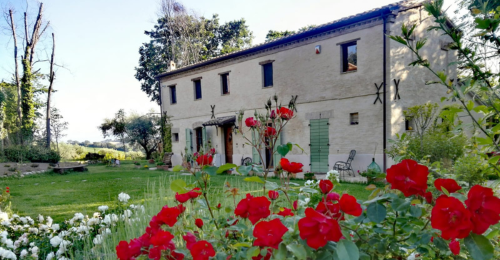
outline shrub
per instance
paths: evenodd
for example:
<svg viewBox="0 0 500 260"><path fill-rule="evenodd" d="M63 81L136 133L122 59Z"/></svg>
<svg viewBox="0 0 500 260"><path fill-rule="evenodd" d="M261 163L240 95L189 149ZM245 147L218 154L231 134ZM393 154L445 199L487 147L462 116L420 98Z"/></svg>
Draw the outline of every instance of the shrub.
<svg viewBox="0 0 500 260"><path fill-rule="evenodd" d="M31 167L34 168L39 167L39 164L31 164Z"/></svg>
<svg viewBox="0 0 500 260"><path fill-rule="evenodd" d="M454 172L459 180L467 182L471 188L474 184L480 184L485 182L489 173L490 167L484 159L479 156L475 155L468 155L460 158L455 162L454 167Z"/></svg>
<svg viewBox="0 0 500 260"><path fill-rule="evenodd" d="M35 162L42 162L55 163L59 162L61 158L58 152L44 147L36 146L13 146L4 149L4 155L9 161L18 162L26 161Z"/></svg>
<svg viewBox="0 0 500 260"><path fill-rule="evenodd" d="M5 164L4 167L10 167L10 164Z"/></svg>
<svg viewBox="0 0 500 260"><path fill-rule="evenodd" d="M154 159L150 159L147 161L151 164L155 163L155 160Z"/></svg>
<svg viewBox="0 0 500 260"><path fill-rule="evenodd" d="M17 168L15 167L10 167L8 170L11 172L15 172Z"/></svg>

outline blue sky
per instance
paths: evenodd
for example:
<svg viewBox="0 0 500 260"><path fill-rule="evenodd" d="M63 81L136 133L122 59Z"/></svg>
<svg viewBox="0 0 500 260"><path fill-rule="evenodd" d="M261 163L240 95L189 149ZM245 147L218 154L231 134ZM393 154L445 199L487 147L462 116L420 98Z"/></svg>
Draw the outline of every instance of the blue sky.
<svg viewBox="0 0 500 260"><path fill-rule="evenodd" d="M45 20L50 21L52 30L56 36L56 62L63 65L65 69L59 68L56 75L55 92L52 105L61 109L61 113L69 123L66 140L91 141L99 141L103 139L97 128L104 118L111 117L121 108L129 112L147 113L151 108L159 111L159 107L148 98L140 89L140 84L134 77L138 57L138 50L142 43L148 41L148 37L142 33L152 28L155 23L159 0L91 0L79 1L57 0L44 0ZM182 4L201 15L208 17L215 13L219 14L221 23L236 19L245 18L250 29L254 34L254 44L263 42L268 30L294 30L307 25L325 23L394 2L393 0L271 0L236 1L224 0L183 0ZM14 70L12 58L12 38L5 29L6 24L2 16L0 23L0 80L9 80ZM18 19L26 7L26 0L0 0L0 8L13 7L18 13ZM46 45L37 46L40 59L44 59L50 51L50 42L45 38ZM35 12L36 2L29 0L29 9ZM445 4L451 4L453 0L446 0Z"/></svg>

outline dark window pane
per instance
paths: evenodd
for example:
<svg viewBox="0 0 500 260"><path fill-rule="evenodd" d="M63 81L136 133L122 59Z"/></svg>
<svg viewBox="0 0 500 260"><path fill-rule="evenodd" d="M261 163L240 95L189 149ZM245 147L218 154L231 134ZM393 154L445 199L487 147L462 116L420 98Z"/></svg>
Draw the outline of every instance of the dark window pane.
<svg viewBox="0 0 500 260"><path fill-rule="evenodd" d="M176 104L177 103L176 96L176 86L170 86L170 90L171 102L172 104Z"/></svg>
<svg viewBox="0 0 500 260"><path fill-rule="evenodd" d="M194 81L195 87L195 99L201 99L202 97L201 84L201 80L196 80Z"/></svg>
<svg viewBox="0 0 500 260"><path fill-rule="evenodd" d="M343 72L352 71L356 71L357 69L357 44L358 43L354 42L353 43L349 43L342 45L342 55L343 59L342 60Z"/></svg>
<svg viewBox="0 0 500 260"><path fill-rule="evenodd" d="M222 87L222 94L229 94L229 88L228 75L230 74L223 74L221 75Z"/></svg>
<svg viewBox="0 0 500 260"><path fill-rule="evenodd" d="M263 65L264 79L264 87L274 86L273 85L273 70L272 63L268 63Z"/></svg>

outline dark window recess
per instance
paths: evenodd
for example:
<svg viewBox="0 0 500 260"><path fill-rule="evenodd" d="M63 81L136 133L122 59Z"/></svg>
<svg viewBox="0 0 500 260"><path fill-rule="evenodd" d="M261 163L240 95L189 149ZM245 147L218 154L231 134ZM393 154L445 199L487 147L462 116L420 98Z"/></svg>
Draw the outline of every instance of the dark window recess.
<svg viewBox="0 0 500 260"><path fill-rule="evenodd" d="M203 146L203 139L202 128L200 127L201 128L197 128L195 129L196 137L196 147L198 152L200 152L200 150Z"/></svg>
<svg viewBox="0 0 500 260"><path fill-rule="evenodd" d="M351 113L350 116L350 124L353 125L358 125L359 123L359 114L357 113Z"/></svg>
<svg viewBox="0 0 500 260"><path fill-rule="evenodd" d="M200 99L202 98L201 81L202 80L194 80L193 83L194 81L195 95L195 99L198 100L196 99Z"/></svg>
<svg viewBox="0 0 500 260"><path fill-rule="evenodd" d="M343 72L356 71L357 71L357 43L355 42L350 42L352 43L347 43L342 45L342 60Z"/></svg>
<svg viewBox="0 0 500 260"><path fill-rule="evenodd" d="M261 66L263 66L263 71L264 87L272 87L273 85L273 70L272 63L268 63Z"/></svg>
<svg viewBox="0 0 500 260"><path fill-rule="evenodd" d="M179 140L179 134L177 133L173 133L172 136L172 141L174 142L178 142Z"/></svg>
<svg viewBox="0 0 500 260"><path fill-rule="evenodd" d="M170 90L171 104L175 104L177 103L176 92L176 87L175 85L173 86L168 87L170 88Z"/></svg>
<svg viewBox="0 0 500 260"><path fill-rule="evenodd" d="M414 129L414 123L412 118L410 117L406 117L405 120L405 130L408 131L413 131Z"/></svg>
<svg viewBox="0 0 500 260"><path fill-rule="evenodd" d="M229 94L229 74L221 74L222 93L223 95L225 94Z"/></svg>

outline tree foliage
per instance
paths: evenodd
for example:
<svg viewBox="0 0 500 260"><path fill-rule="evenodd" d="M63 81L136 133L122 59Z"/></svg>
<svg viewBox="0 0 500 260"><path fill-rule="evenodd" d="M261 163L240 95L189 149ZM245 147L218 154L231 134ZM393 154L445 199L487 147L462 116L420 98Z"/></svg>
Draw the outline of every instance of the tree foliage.
<svg viewBox="0 0 500 260"><path fill-rule="evenodd" d="M280 38L292 35L296 33L300 33L302 32L313 28L317 26L315 25L307 25L309 26L302 27L297 31L287 31L289 30L281 31L269 30L269 31L266 36L266 42L269 41Z"/></svg>
<svg viewBox="0 0 500 260"><path fill-rule="evenodd" d="M126 126L126 115L124 110L120 109L115 115L116 116L112 119L107 119L103 120L106 121L97 128L101 130L104 137L105 138L111 135L121 139L125 150L124 150L126 153L125 139L127 131Z"/></svg>
<svg viewBox="0 0 500 260"><path fill-rule="evenodd" d="M212 18L205 18L189 11L181 4L172 0L162 0L161 5L160 15L153 29L149 31L145 31L145 34L150 37L150 41L143 44L139 49L139 63L136 69L136 79L141 82L141 89L154 101L160 103L159 88L159 83L154 77L167 70L167 64L172 60L178 68L184 66L238 50L251 45L252 33L248 28L244 19L230 21L221 25L217 14L213 15Z"/></svg>
<svg viewBox="0 0 500 260"><path fill-rule="evenodd" d="M129 137L129 141L131 145L138 144L143 148L146 155L146 159L150 159L152 154L152 153L156 151L161 140L160 117L147 115L141 116L134 115L130 117L126 125L127 133Z"/></svg>

